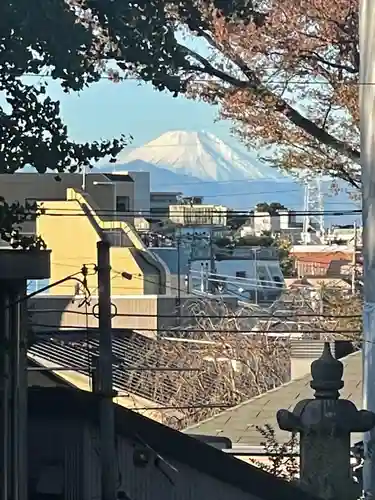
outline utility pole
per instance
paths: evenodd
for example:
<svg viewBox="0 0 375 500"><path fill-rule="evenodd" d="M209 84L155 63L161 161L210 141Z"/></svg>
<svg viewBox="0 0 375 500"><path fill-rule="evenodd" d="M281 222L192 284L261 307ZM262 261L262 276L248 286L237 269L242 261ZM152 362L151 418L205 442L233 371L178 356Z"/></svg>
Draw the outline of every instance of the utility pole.
<svg viewBox="0 0 375 500"><path fill-rule="evenodd" d="M106 241L101 241L97 243L98 274L99 338L99 352L97 385L97 389L100 397L100 429L101 445L100 449L101 463L101 480L102 500L115 500L116 496L115 477L115 465L116 461L115 446L114 412L113 399L114 394L113 387L112 362L113 361L112 348L111 296L110 263L110 244Z"/></svg>
<svg viewBox="0 0 375 500"><path fill-rule="evenodd" d="M356 259L357 249L357 225L358 224L354 223L354 232L353 253L352 264L351 289L352 295L355 295L356 291L356 267L357 263Z"/></svg>
<svg viewBox="0 0 375 500"><path fill-rule="evenodd" d="M362 206L363 228L363 273L364 277L363 350L364 369L363 374L363 408L375 412L375 271L375 128L375 58L375 12L373 0L360 0L360 21L359 28L360 50L360 84L359 88L360 102L360 124L361 142L360 146L362 175ZM365 498L375 498L375 433L373 429L364 434L364 445L365 457L363 475Z"/></svg>
<svg viewBox="0 0 375 500"><path fill-rule="evenodd" d="M177 294L177 300L179 317L181 317L181 310L180 306L181 302L181 258L180 254L181 248L181 230L177 236L177 273L178 277Z"/></svg>
<svg viewBox="0 0 375 500"><path fill-rule="evenodd" d="M257 265L258 261L257 256L258 248L254 248L254 259L255 277L255 304L258 305L258 267Z"/></svg>
<svg viewBox="0 0 375 500"><path fill-rule="evenodd" d="M211 293L215 293L215 283L217 283L213 281L216 270L215 257L213 243L213 239L212 234L211 232L209 241L210 249L210 264L209 275L211 279L209 280L208 281L208 291Z"/></svg>

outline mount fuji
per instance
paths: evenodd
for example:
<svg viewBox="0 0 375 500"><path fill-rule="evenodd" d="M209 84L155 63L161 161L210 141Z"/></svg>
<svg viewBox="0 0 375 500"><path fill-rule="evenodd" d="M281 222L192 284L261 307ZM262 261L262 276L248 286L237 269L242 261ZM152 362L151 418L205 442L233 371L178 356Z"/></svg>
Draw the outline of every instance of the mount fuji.
<svg viewBox="0 0 375 500"><path fill-rule="evenodd" d="M177 174L191 176L206 181L214 181L223 182L237 180L278 180L285 179L284 175L273 168L263 164L257 160L256 156L242 151L238 148L228 144L212 134L207 132L192 132L180 130L167 132L141 147L129 152L125 151L118 158L118 164L126 164L141 161L169 170Z"/></svg>
<svg viewBox="0 0 375 500"><path fill-rule="evenodd" d="M250 210L259 202L279 202L293 210L302 211L304 206L304 187L292 177L259 161L255 153L244 151L239 147L225 142L208 132L193 132L180 130L167 132L142 146L132 150L126 149L118 156L116 164L104 165L95 168L94 171L117 173L144 171L150 172L151 191L174 191L181 192L186 196L203 196L206 204L222 204L237 210ZM322 182L325 210L351 210L359 207L349 199L345 191L333 197L329 182Z"/></svg>

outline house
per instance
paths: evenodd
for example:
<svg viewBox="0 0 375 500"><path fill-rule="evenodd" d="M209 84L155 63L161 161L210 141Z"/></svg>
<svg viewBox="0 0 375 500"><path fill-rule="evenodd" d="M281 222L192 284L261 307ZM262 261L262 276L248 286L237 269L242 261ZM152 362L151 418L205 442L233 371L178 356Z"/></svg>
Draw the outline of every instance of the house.
<svg viewBox="0 0 375 500"><path fill-rule="evenodd" d="M307 277L334 277L338 278L343 274L342 266L351 268L353 260L353 247L342 245L294 245L289 253L294 258L296 270L298 276ZM348 268L345 273L348 274Z"/></svg>
<svg viewBox="0 0 375 500"><path fill-rule="evenodd" d="M246 464L199 440L176 431L119 406L114 405L115 423L117 493L118 497L134 500L206 500L210 498L221 500L317 500L313 496L295 486L252 466ZM99 440L98 418L99 414L99 399L92 393L65 388L30 388L29 393L28 416L28 472L29 498L38 498L38 494L51 495L62 500L93 500L101 497L101 479L100 456L98 452Z"/></svg>
<svg viewBox="0 0 375 500"><path fill-rule="evenodd" d="M214 263L210 260L211 245L199 240L191 243L192 247L190 258L191 289L196 289L204 291L214 286L223 293L231 294L241 300L250 300L256 303L272 302L279 297L283 286L284 279L281 269L276 248L267 247L239 247L234 249L213 247ZM212 272L212 264L214 264L214 272Z"/></svg>
<svg viewBox="0 0 375 500"><path fill-rule="evenodd" d="M275 433L276 440L280 443L284 443L290 441L290 433L279 430L276 418L278 409L285 409L292 410L298 401L313 398L313 391L310 386L311 376L307 371L313 359L319 356L306 356L306 350L300 352L302 358L297 360L298 365L294 367L295 373L304 374L272 390L246 401L239 405L218 414L208 419L186 428L184 432L189 434L208 435L229 438L232 442L232 453L247 462L264 453L264 436L259 432L259 428L263 428L267 425L271 426ZM343 377L344 387L340 393L342 398L351 400L358 408L362 408L362 352L355 352L341 359L344 366L344 373ZM362 439L362 434L352 434L352 440L353 444ZM303 360L305 369L300 365Z"/></svg>
<svg viewBox="0 0 375 500"><path fill-rule="evenodd" d="M281 210L276 213L263 212L255 210L254 215L250 220L248 225L250 226L248 230L250 234L250 227L252 227L252 234L259 236L266 232L283 234L285 236L289 236L293 240L301 239L302 223L296 221L296 213L286 210Z"/></svg>

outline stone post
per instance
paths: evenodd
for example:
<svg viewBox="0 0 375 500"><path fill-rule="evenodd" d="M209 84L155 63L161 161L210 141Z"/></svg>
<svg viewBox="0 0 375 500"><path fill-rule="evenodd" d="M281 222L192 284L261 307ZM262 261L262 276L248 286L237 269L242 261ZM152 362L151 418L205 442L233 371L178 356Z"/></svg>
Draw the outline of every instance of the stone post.
<svg viewBox="0 0 375 500"><path fill-rule="evenodd" d="M293 411L279 410L277 414L277 419L280 429L300 434L300 486L308 490L312 493L326 500L357 500L360 496L359 486L354 483L351 472L350 461L350 433L355 432L367 432L375 426L375 413L363 410L359 411L351 401L339 398L339 390L343 388L344 384L342 380L343 370L343 364L332 356L328 341L320 358L312 363L311 368L312 380L310 384L315 391L315 399L309 399L298 402Z"/></svg>

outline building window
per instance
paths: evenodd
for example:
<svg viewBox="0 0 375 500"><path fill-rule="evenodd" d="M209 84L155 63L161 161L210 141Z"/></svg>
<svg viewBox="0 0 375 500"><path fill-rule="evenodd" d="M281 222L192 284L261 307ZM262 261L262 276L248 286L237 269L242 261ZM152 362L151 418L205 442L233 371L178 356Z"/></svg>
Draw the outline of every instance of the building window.
<svg viewBox="0 0 375 500"><path fill-rule="evenodd" d="M246 272L244 271L236 271L236 277L241 278L246 278Z"/></svg>
<svg viewBox="0 0 375 500"><path fill-rule="evenodd" d="M118 196L116 200L116 211L119 212L128 212L130 208L130 200L128 196Z"/></svg>
<svg viewBox="0 0 375 500"><path fill-rule="evenodd" d="M276 284L277 287L282 288L283 286L282 279L278 276L273 276L273 279Z"/></svg>

